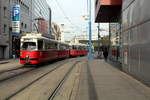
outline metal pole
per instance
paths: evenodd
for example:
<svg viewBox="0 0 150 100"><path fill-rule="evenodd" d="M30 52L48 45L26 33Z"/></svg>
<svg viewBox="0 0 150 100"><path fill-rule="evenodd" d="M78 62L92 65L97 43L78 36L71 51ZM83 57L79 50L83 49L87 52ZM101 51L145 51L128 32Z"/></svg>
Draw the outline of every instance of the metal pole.
<svg viewBox="0 0 150 100"><path fill-rule="evenodd" d="M109 21L109 40L108 53L108 60L111 56L111 25Z"/></svg>
<svg viewBox="0 0 150 100"><path fill-rule="evenodd" d="M111 26L109 22L109 49L110 51L111 43Z"/></svg>
<svg viewBox="0 0 150 100"><path fill-rule="evenodd" d="M100 33L100 23L98 23L98 57L100 57L100 36L101 38Z"/></svg>
<svg viewBox="0 0 150 100"><path fill-rule="evenodd" d="M33 32L33 0L31 0L31 32Z"/></svg>
<svg viewBox="0 0 150 100"><path fill-rule="evenodd" d="M91 0L89 0L89 52L88 59L91 60L92 60L93 57L92 52L92 42L91 41L92 37L92 33L91 28L92 28L91 17Z"/></svg>

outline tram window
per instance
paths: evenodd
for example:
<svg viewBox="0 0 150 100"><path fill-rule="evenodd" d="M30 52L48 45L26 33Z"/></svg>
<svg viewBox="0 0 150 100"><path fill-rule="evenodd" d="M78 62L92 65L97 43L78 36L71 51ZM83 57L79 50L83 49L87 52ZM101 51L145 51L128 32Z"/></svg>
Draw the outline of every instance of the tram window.
<svg viewBox="0 0 150 100"><path fill-rule="evenodd" d="M73 50L77 50L77 47L73 45L73 47L72 45Z"/></svg>
<svg viewBox="0 0 150 100"><path fill-rule="evenodd" d="M45 43L45 49L48 49L48 43Z"/></svg>
<svg viewBox="0 0 150 100"><path fill-rule="evenodd" d="M80 50L82 50L82 47L80 46L77 48Z"/></svg>
<svg viewBox="0 0 150 100"><path fill-rule="evenodd" d="M46 49L57 49L57 43L46 43L45 46Z"/></svg>
<svg viewBox="0 0 150 100"><path fill-rule="evenodd" d="M25 50L32 50L36 49L36 43L34 42L24 42L22 46L22 49Z"/></svg>
<svg viewBox="0 0 150 100"><path fill-rule="evenodd" d="M50 46L51 49L57 49L57 43L51 43Z"/></svg>
<svg viewBox="0 0 150 100"><path fill-rule="evenodd" d="M62 44L60 44L60 50L65 50L65 46Z"/></svg>
<svg viewBox="0 0 150 100"><path fill-rule="evenodd" d="M58 49L58 45L59 44L55 43L55 49Z"/></svg>
<svg viewBox="0 0 150 100"><path fill-rule="evenodd" d="M69 50L69 46L67 44L66 46L66 50Z"/></svg>
<svg viewBox="0 0 150 100"><path fill-rule="evenodd" d="M42 40L38 40L38 49L41 50L43 49L43 41Z"/></svg>
<svg viewBox="0 0 150 100"><path fill-rule="evenodd" d="M74 48L71 46L69 46L70 51L72 49Z"/></svg>

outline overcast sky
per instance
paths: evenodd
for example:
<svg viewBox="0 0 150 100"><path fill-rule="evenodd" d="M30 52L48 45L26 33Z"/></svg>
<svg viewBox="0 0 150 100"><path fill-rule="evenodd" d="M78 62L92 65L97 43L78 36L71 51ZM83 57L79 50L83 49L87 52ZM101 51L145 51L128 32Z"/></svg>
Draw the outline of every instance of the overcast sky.
<svg viewBox="0 0 150 100"><path fill-rule="evenodd" d="M65 26L65 31L69 31L72 33L65 33L65 39L68 40L72 38L73 36L83 34L88 34L84 32L88 31L87 30L87 21L82 18L83 15L87 15L87 0L47 0L48 4L49 4L52 11L52 22L54 22L58 24L64 24ZM92 0L92 26L93 34L97 35L97 24L94 23L94 0ZM101 28L106 29L108 29L108 25L104 24L106 25L101 25ZM104 33L100 33L103 34L107 34L107 32L102 32Z"/></svg>

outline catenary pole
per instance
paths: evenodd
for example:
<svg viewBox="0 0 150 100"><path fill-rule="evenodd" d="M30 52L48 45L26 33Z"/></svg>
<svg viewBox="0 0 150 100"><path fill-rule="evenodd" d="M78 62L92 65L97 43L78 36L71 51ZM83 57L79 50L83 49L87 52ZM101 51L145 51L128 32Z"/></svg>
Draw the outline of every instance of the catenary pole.
<svg viewBox="0 0 150 100"><path fill-rule="evenodd" d="M98 29L98 58L100 55L100 37L101 39L100 32L100 24L99 22L97 27Z"/></svg>
<svg viewBox="0 0 150 100"><path fill-rule="evenodd" d="M88 4L89 8L88 6L89 14L89 24L88 22L89 26L88 29L89 27L89 52L88 59L91 60L92 60L93 57L92 52L92 32L91 27L92 29L91 16L91 11L92 9L91 4L91 0L89 0Z"/></svg>

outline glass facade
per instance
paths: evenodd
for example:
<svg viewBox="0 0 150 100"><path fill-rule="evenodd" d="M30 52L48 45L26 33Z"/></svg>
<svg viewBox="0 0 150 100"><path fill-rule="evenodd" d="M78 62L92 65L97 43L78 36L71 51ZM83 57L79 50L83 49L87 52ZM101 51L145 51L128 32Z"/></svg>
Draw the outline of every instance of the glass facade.
<svg viewBox="0 0 150 100"><path fill-rule="evenodd" d="M46 1L47 0L32 0L32 5L33 9L32 7L33 14L32 18L33 22L33 30L31 31L37 31L37 27L38 29L38 31L44 34L49 34L50 32L50 19L51 21L50 16L51 18L50 12L50 8ZM36 28L35 26L36 24Z"/></svg>

